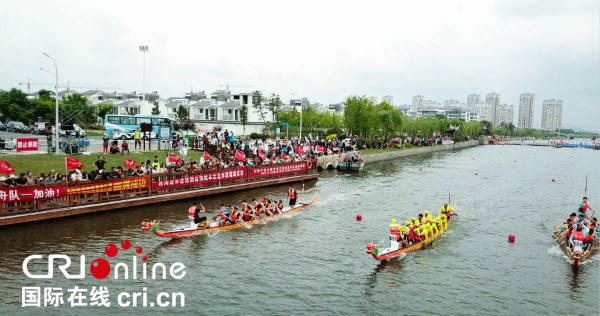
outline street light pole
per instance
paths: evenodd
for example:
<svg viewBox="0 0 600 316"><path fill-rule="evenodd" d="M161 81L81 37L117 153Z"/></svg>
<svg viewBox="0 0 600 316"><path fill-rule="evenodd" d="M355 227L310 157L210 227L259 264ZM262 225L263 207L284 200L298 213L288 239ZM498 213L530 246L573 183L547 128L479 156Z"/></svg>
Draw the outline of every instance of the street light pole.
<svg viewBox="0 0 600 316"><path fill-rule="evenodd" d="M145 53L149 50L148 47L149 46L139 46L139 50L143 52L143 91L143 101L145 101Z"/></svg>
<svg viewBox="0 0 600 316"><path fill-rule="evenodd" d="M302 131L302 121L303 105L303 101L301 97L293 93L291 94L299 98L300 98L301 111L300 112L300 125L299 136L301 142L302 140L302 135L301 137Z"/></svg>
<svg viewBox="0 0 600 316"><path fill-rule="evenodd" d="M59 99L58 88L58 74L57 65L53 57L49 56L48 54L44 52L43 55L44 55L52 60L55 66L55 98L56 102L55 109L55 142L55 154L58 155L59 153L59 104L58 97Z"/></svg>

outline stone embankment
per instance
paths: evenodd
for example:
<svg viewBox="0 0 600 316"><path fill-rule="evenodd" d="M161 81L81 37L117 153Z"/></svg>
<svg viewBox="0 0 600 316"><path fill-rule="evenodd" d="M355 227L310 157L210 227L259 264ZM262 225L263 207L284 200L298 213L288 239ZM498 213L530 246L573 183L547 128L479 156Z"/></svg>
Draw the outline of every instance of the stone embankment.
<svg viewBox="0 0 600 316"><path fill-rule="evenodd" d="M480 140L476 140L474 141L466 141L448 145L442 145L399 150L366 155L363 155L363 159L365 163L369 163L406 157L421 155L436 152L467 148L485 144ZM340 158L336 155L318 157L317 164L317 170L334 169L338 167L338 162L343 161L346 155L350 158L351 154L347 153Z"/></svg>

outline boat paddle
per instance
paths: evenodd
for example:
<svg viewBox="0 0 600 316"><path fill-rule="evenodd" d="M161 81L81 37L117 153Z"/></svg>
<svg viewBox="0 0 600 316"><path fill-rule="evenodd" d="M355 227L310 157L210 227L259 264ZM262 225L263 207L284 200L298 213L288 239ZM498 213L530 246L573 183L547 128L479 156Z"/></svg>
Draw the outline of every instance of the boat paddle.
<svg viewBox="0 0 600 316"><path fill-rule="evenodd" d="M560 235L562 232L563 231L557 231L553 236L552 238L555 239L557 239Z"/></svg>

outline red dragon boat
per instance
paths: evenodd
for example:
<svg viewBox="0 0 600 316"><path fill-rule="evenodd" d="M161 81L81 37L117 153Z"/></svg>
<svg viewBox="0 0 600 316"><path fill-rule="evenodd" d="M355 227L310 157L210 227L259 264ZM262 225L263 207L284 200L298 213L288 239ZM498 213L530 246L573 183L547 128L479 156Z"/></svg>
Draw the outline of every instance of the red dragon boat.
<svg viewBox="0 0 600 316"><path fill-rule="evenodd" d="M391 242L390 246L384 249L379 250L379 244L368 243L366 253L372 255L374 259L379 260L387 260L398 256L403 253L408 253L419 250L424 248L433 246L434 241L444 233L438 235L436 238L427 243L424 241L420 241L406 247L400 248L401 244L396 241L396 242ZM450 226L450 222L451 224L454 214L448 218L447 222L447 226L446 231ZM456 210L457 203L455 201L454 210ZM395 235L393 240L395 241Z"/></svg>
<svg viewBox="0 0 600 316"><path fill-rule="evenodd" d="M216 222L212 223L207 226L201 227L194 229L189 228L185 229L168 231L163 231L159 229L159 222L154 221L148 222L143 221L140 228L144 231L149 231L160 237L173 238L204 234L214 232L238 229L261 223L267 222L285 215L297 212L313 204L318 195L316 193L309 203L299 203L294 208L284 207L281 214L278 214L270 216L260 217L249 221L221 226L217 226Z"/></svg>

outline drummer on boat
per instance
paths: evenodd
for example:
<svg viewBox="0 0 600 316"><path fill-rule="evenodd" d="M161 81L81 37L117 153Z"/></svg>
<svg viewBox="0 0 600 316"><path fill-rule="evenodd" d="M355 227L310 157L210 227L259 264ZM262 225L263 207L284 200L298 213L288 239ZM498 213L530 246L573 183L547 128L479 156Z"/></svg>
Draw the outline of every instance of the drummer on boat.
<svg viewBox="0 0 600 316"><path fill-rule="evenodd" d="M295 189L291 184L290 187L288 191L289 204L291 208L294 208L296 203L297 195L297 193Z"/></svg>

